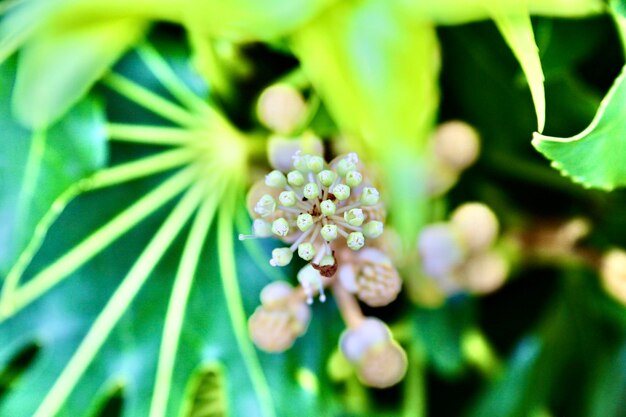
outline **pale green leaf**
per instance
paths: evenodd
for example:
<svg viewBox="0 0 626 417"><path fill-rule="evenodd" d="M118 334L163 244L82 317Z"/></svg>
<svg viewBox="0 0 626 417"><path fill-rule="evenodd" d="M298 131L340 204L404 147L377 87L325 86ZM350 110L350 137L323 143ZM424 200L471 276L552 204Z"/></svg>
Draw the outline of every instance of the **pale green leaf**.
<svg viewBox="0 0 626 417"><path fill-rule="evenodd" d="M617 187L626 186L626 149L624 138L626 131L626 86L624 82L625 73L624 69L602 101L592 122L585 130L578 134L569 138L563 138L547 136L535 133L532 142L534 147L545 156L552 161L552 166L568 177L586 187L600 188L608 191Z"/></svg>
<svg viewBox="0 0 626 417"><path fill-rule="evenodd" d="M303 68L343 132L355 139L350 142L351 149L362 151L364 156L385 171L385 191L389 193L394 222L406 241L413 243L421 221L425 191L421 161L426 140L432 128L438 103L438 90L439 50L434 28L429 24L417 24L407 19L403 11L382 0L370 0L361 2L343 2L334 6L293 35L292 44Z"/></svg>
<svg viewBox="0 0 626 417"><path fill-rule="evenodd" d="M52 22L45 30L41 30L22 47L19 58L16 83L13 99L13 108L17 118L28 127L44 127L55 121L83 96L88 90L120 56L143 35L146 26L143 21L131 18L123 18L114 20L100 20L86 24L76 24L68 27L66 21Z"/></svg>
<svg viewBox="0 0 626 417"><path fill-rule="evenodd" d="M484 5L520 64L528 82L535 107L539 132L543 131L545 124L545 103L544 78L537 46L535 42L527 1L489 0L484 0Z"/></svg>
<svg viewBox="0 0 626 417"><path fill-rule="evenodd" d="M269 40L284 36L305 23L336 0L232 0L227 2L219 0L186 0L184 10L184 22L192 32L207 34L214 36L236 40Z"/></svg>

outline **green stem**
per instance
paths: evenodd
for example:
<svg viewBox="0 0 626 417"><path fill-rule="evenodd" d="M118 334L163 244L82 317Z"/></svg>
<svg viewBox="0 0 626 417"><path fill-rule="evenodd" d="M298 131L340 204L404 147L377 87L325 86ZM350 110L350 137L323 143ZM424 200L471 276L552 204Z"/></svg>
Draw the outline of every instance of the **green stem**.
<svg viewBox="0 0 626 417"><path fill-rule="evenodd" d="M407 350L409 365L404 385L404 400L402 417L422 417L426 416L426 403L425 380L425 361L423 348L418 340L414 339L409 346Z"/></svg>
<svg viewBox="0 0 626 417"><path fill-rule="evenodd" d="M118 238L173 198L192 182L196 175L195 169L190 167L165 181L88 237L60 258L40 272L20 289L16 288L20 275L10 276L11 281L6 284L0 302L0 321L25 307L99 253L107 247Z"/></svg>
<svg viewBox="0 0 626 417"><path fill-rule="evenodd" d="M120 285L109 300L72 357L36 411L33 417L55 417L86 370L93 360L113 329L130 305L157 264L198 206L204 194L204 184L199 183L187 192L162 225L136 261Z"/></svg>
<svg viewBox="0 0 626 417"><path fill-rule="evenodd" d="M271 394L256 352L249 339L247 333L246 319L237 279L233 240L233 213L238 196L234 192L228 195L220 208L218 223L218 249L220 260L220 273L227 306L235 337L260 405L262 413L265 417L276 417ZM236 191L240 187L233 187Z"/></svg>
<svg viewBox="0 0 626 417"><path fill-rule="evenodd" d="M220 199L221 191L211 190L211 198L207 198L201 206L192 226L187 242L185 246L174 283L166 315L156 376L149 417L162 417L166 415L167 407L181 331L189 297L202 249Z"/></svg>
<svg viewBox="0 0 626 417"><path fill-rule="evenodd" d="M175 123L185 127L194 128L206 126L203 120L185 109L169 101L136 83L118 74L112 73L102 79L103 83L113 90L124 96L130 100L142 106L148 110Z"/></svg>
<svg viewBox="0 0 626 417"><path fill-rule="evenodd" d="M204 132L174 127L126 124L109 123L106 127L109 140L155 145L164 145L183 146L198 140L198 137Z"/></svg>
<svg viewBox="0 0 626 417"><path fill-rule="evenodd" d="M92 190L108 187L140 178L168 170L191 162L196 157L197 152L191 149L183 148L162 152L154 155L99 171L83 181L87 189Z"/></svg>
<svg viewBox="0 0 626 417"><path fill-rule="evenodd" d="M31 137L29 151L25 166L19 194L17 198L17 222L20 223L23 221L23 216L28 212L27 208L36 192L37 183L41 169L42 161L45 153L47 137L47 132L44 130L33 131Z"/></svg>

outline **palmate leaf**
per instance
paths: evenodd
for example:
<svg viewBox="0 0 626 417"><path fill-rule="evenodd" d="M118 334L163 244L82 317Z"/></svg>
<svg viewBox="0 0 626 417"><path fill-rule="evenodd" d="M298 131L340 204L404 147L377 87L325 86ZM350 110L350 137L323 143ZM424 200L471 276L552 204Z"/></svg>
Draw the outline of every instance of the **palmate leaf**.
<svg viewBox="0 0 626 417"><path fill-rule="evenodd" d="M174 122L180 121L186 128L110 125L109 132L117 140L154 142L163 145L217 144L218 148L195 148L187 167L166 178L139 180L81 195L67 208L55 224L10 300L9 316L0 321L0 370L22 347L35 342L41 350L20 381L0 402L0 415L20 416L89 416L112 390L121 389L124 401L123 417L190 415L202 393L196 391L205 370L211 368L214 382L225 389L214 401L195 406L223 410L234 416L297 416L305 409L316 415L331 414L338 404L323 387L328 386L324 370L328 347L335 344L341 322L332 306L323 306L309 336L299 342L290 355L262 355L262 365L246 333L245 319L257 303L260 290L268 281L241 252L235 255L233 214L243 209L243 167L227 170L221 152L233 138L232 133L218 128L217 114L181 84L165 64L148 48L141 54L173 96L193 108L193 112L162 98L119 75L108 79L109 85L129 98ZM146 176L180 165L182 160L164 165L157 158L170 157L177 149L161 152L102 171L89 178L94 189ZM169 201L182 194L173 206Z"/></svg>
<svg viewBox="0 0 626 417"><path fill-rule="evenodd" d="M20 263L27 262L29 257L43 238L49 224L78 190L70 186L92 173L106 163L107 156L104 109L92 98L85 99L60 122L50 128L33 131L24 128L11 118L10 100L16 66L13 58L0 66L0 129L3 138L0 142L0 219L3 225L0 229L0 276L5 277L22 252L23 258ZM25 250L30 241L30 248Z"/></svg>

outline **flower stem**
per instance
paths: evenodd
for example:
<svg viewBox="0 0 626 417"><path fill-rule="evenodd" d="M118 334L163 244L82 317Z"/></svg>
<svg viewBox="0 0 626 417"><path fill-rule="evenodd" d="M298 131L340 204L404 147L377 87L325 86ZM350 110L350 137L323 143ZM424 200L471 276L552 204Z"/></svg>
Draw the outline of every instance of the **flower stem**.
<svg viewBox="0 0 626 417"><path fill-rule="evenodd" d="M338 280L335 281L332 286L334 296L343 319L349 329L357 328L361 323L365 319L358 303L352 294L345 290Z"/></svg>

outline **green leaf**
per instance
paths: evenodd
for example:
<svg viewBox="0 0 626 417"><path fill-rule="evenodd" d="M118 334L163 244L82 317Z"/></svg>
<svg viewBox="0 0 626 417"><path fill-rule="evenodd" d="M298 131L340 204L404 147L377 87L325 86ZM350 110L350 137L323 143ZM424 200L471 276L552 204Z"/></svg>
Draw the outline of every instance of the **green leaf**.
<svg viewBox="0 0 626 417"><path fill-rule="evenodd" d="M623 138L626 131L626 86L624 82L625 72L623 70L601 103L594 118L589 126L579 134L569 138L564 138L545 136L537 133L533 134L533 146L546 157L552 161L552 166L559 170L562 174L572 178L572 180L586 187L603 189L609 191L617 187L626 186L626 167L623 162L626 157L626 149L624 145Z"/></svg>
<svg viewBox="0 0 626 417"><path fill-rule="evenodd" d="M183 13L184 24L193 32L241 41L260 40L272 40L286 35L305 23L336 0L233 0L226 2L219 0L206 1L202 0L187 0Z"/></svg>
<svg viewBox="0 0 626 417"><path fill-rule="evenodd" d="M107 155L103 108L91 98L83 100L63 119L48 129L34 131L23 128L10 117L10 100L15 72L15 60L11 59L0 66L0 129L3 133L3 139L0 143L0 215L3 226L0 231L0 276L5 276L31 241L30 252L34 251L43 238L49 225L78 190L71 186L105 164Z"/></svg>
<svg viewBox="0 0 626 417"><path fill-rule="evenodd" d="M42 128L54 122L76 103L120 56L143 35L146 25L144 21L132 18L121 18L109 20L97 20L88 24L72 22L67 19L52 20L23 46L20 52L15 89L13 97L13 108L17 118L25 125L36 128Z"/></svg>
<svg viewBox="0 0 626 417"><path fill-rule="evenodd" d="M194 130L168 127L133 125L131 121L141 123L147 116L128 102L118 100L110 105L125 116L126 124L114 124L112 139L187 147L191 138L206 145L219 140L220 146L209 153L198 152L198 143L190 145L197 160L170 177L146 178L111 187L80 195L59 217L25 274L25 284L16 290L16 299L42 282L42 276L53 277L54 285L42 296L32 299L15 314L0 320L0 371L21 348L35 342L40 348L36 359L0 403L0 415L19 417L89 417L112 392L120 391L123 399L122 417L188 416L193 408L223 410L233 416L300 416L303 408L319 416L338 407L339 399L327 389L331 383L325 375L325 363L342 327L336 308L331 302L319 307L308 335L300 339L287 355L259 355L248 338L246 320L258 303L259 292L270 281L242 250L242 244L235 245L233 216L244 210L242 171L226 171L216 164L209 172L197 168L208 165L230 139L216 123L217 114L178 80L170 68L149 48L141 49L142 64L131 58L121 66L143 80L149 79L146 66L176 99L193 107L194 111L160 97L118 74L109 85L136 103L162 116L191 123ZM198 384L206 380L207 370L213 372L211 384L218 384L219 396L199 406ZM148 152L147 146L118 145L113 141L112 159L117 160ZM176 152L168 150L120 165L126 167ZM90 181L101 182L105 172L119 180L119 172L113 167L98 172ZM184 194L173 206L167 203L178 194ZM217 231L211 230L217 216ZM169 136L180 140L161 141Z"/></svg>
<svg viewBox="0 0 626 417"><path fill-rule="evenodd" d="M303 68L343 133L349 136L351 149L359 151L385 173L385 191L390 194L393 221L407 243L413 243L423 217L424 189L422 160L426 140L432 128L438 103L438 91L439 49L434 27L428 23L418 24L408 19L401 9L382 0L370 0L359 2L343 2L336 4L307 25L299 29L292 38L293 48Z"/></svg>
<svg viewBox="0 0 626 417"><path fill-rule="evenodd" d="M507 0L484 0L484 5L520 64L528 82L535 107L539 132L543 131L545 124L545 93L543 83L544 79L538 49L535 41L527 1L519 1L511 2Z"/></svg>

